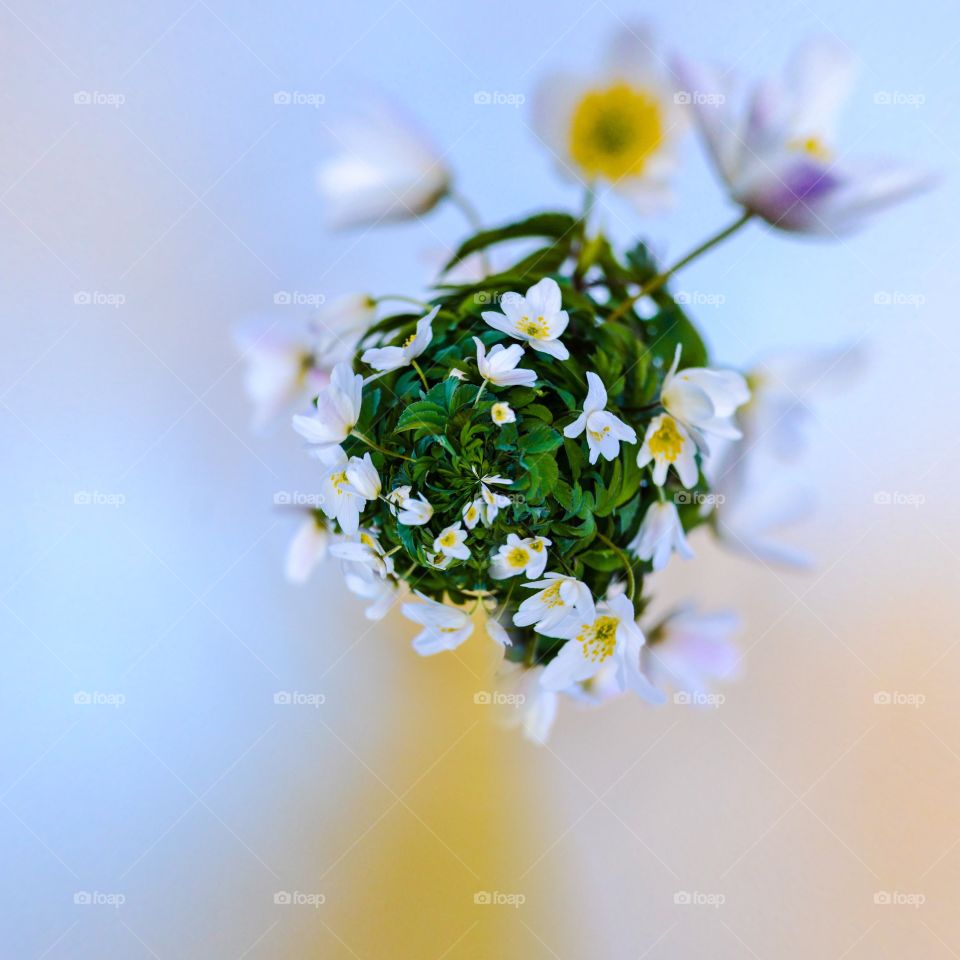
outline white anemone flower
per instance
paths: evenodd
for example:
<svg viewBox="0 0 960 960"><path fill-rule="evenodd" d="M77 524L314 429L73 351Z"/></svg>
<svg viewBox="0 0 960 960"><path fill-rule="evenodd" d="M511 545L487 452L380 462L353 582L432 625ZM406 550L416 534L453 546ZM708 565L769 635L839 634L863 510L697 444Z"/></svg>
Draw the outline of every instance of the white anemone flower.
<svg viewBox="0 0 960 960"><path fill-rule="evenodd" d="M567 640L555 658L546 665L540 682L548 690L561 691L595 676L609 664L615 669L614 682L619 691L632 690L652 702L664 702L665 698L650 682L641 669L640 659L645 637L635 620L632 602L625 595L621 594L595 605L591 602L586 609L577 609L577 616L568 618L545 634Z"/></svg>
<svg viewBox="0 0 960 960"><path fill-rule="evenodd" d="M448 604L435 601L416 591L417 596L423 601L418 603L410 602L402 604L402 612L405 617L423 626L423 630L413 641L413 649L422 656L432 655L441 652L456 649L472 634L474 628L471 616L461 609Z"/></svg>
<svg viewBox="0 0 960 960"><path fill-rule="evenodd" d="M699 473L695 457L696 445L686 429L672 417L666 414L661 414L653 418L648 426L643 443L637 457L637 465L642 468L652 461L654 464L653 475L654 482L659 486L664 485L670 466L674 468L682 484L688 488L696 484Z"/></svg>
<svg viewBox="0 0 960 960"><path fill-rule="evenodd" d="M361 355L361 360L380 372L389 372L408 365L425 351L432 339L432 322L440 309L438 305L417 322L415 333L409 336L402 345L368 349Z"/></svg>
<svg viewBox="0 0 960 960"><path fill-rule="evenodd" d="M301 584L307 581L315 568L325 558L329 545L330 535L326 528L314 515L310 514L296 533L289 546L285 563L285 577L291 583Z"/></svg>
<svg viewBox="0 0 960 960"><path fill-rule="evenodd" d="M470 549L465 543L467 536L467 531L461 529L461 522L457 522L443 529L433 542L433 549L436 553L448 558L465 560L470 558Z"/></svg>
<svg viewBox="0 0 960 960"><path fill-rule="evenodd" d="M548 354L561 361L569 358L569 350L558 340L569 323L568 313L563 309L560 287L554 279L547 277L528 289L525 296L515 292L508 292L501 297L500 302L502 312L486 311L482 314L484 320L492 327L516 339L526 342L535 350Z"/></svg>
<svg viewBox="0 0 960 960"><path fill-rule="evenodd" d="M517 417L515 412L508 403L504 402L493 403L491 410L491 418L494 424L501 426L516 422Z"/></svg>
<svg viewBox="0 0 960 960"><path fill-rule="evenodd" d="M485 628L488 635L492 640L502 647L512 646L512 641L508 632L495 616L489 614L485 622Z"/></svg>
<svg viewBox="0 0 960 960"><path fill-rule="evenodd" d="M737 408L750 401L750 391L745 378L738 372L731 370L717 370L701 367L678 370L682 347L678 344L672 364L665 377L661 392L661 402L668 413L682 423L690 430L727 439L737 439L742 436L733 419Z"/></svg>
<svg viewBox="0 0 960 960"><path fill-rule="evenodd" d="M875 212L915 195L933 184L934 177L911 166L887 162L849 161L837 152L836 133L840 112L852 89L857 66L848 47L831 37L816 37L799 46L780 80L761 82L744 104L738 103L720 71L685 62L676 64L677 74L688 91L694 91L693 110L711 158L735 203L781 230L838 237L859 227Z"/></svg>
<svg viewBox="0 0 960 960"><path fill-rule="evenodd" d="M353 594L370 602L364 612L367 619L374 621L382 620L405 588L404 581L398 582L390 578L382 578L375 573L365 564L346 561L341 564L345 585Z"/></svg>
<svg viewBox="0 0 960 960"><path fill-rule="evenodd" d="M544 745L548 740L558 712L559 694L542 686L540 680L544 668L540 666L527 667L526 665L505 663L498 679L499 692L503 695L497 717L500 723L507 728L521 727L525 739L538 745Z"/></svg>
<svg viewBox="0 0 960 960"><path fill-rule="evenodd" d="M484 506L483 499L479 499L466 503L462 512L462 517L464 525L470 530L474 529L477 524L481 520Z"/></svg>
<svg viewBox="0 0 960 960"><path fill-rule="evenodd" d="M671 502L654 502L647 510L637 535L627 548L642 560L652 561L653 571L659 571L666 566L674 551L684 559L692 559L694 554L686 539L681 521L675 504Z"/></svg>
<svg viewBox="0 0 960 960"><path fill-rule="evenodd" d="M310 443L323 448L340 444L349 436L360 418L362 399L363 377L355 374L345 362L337 365L332 372L330 383L317 397L316 411L308 415L296 415L293 419L294 429Z"/></svg>
<svg viewBox="0 0 960 960"><path fill-rule="evenodd" d="M380 544L372 534L366 531L361 531L355 539L343 539L333 544L330 548L330 554L342 560L363 566L382 580L394 574L394 565L392 557L386 554Z"/></svg>
<svg viewBox="0 0 960 960"><path fill-rule="evenodd" d="M382 487L380 477L368 452L362 458L351 457L348 463L346 471L347 479L352 490L368 501L375 500L379 498Z"/></svg>
<svg viewBox="0 0 960 960"><path fill-rule="evenodd" d="M523 347L517 343L506 348L501 344L494 345L488 354L482 341L478 337L473 337L477 350L477 367L483 379L498 386L517 386L532 387L536 380L536 373L531 370L517 367L524 355Z"/></svg>
<svg viewBox="0 0 960 960"><path fill-rule="evenodd" d="M332 227L340 228L413 218L428 213L450 190L451 176L440 154L414 124L393 105L386 102L369 102L363 110L349 117L332 120L330 124L339 152L321 164L317 172L317 186L327 205L327 220Z"/></svg>
<svg viewBox="0 0 960 960"><path fill-rule="evenodd" d="M330 519L339 522L342 532L351 536L358 532L360 517L368 499L353 487L348 477L348 470L353 461L348 460L342 449L338 446L322 448L319 458L324 464L319 486L320 492L320 506L324 514Z"/></svg>
<svg viewBox="0 0 960 960"><path fill-rule="evenodd" d="M586 430L590 464L594 464L601 455L609 461L618 457L621 442L636 443L637 437L635 431L616 416L605 410L608 398L606 388L598 375L592 372L587 372L588 390L581 415L564 429L564 435L569 438L576 438Z"/></svg>
<svg viewBox="0 0 960 960"><path fill-rule="evenodd" d="M547 548L553 542L545 538L539 537L522 539L515 534L509 534L506 543L501 546L489 565L491 578L501 580L515 576L524 575L534 580L542 574L547 562Z"/></svg>
<svg viewBox="0 0 960 960"><path fill-rule="evenodd" d="M602 181L629 200L642 213L652 213L668 205L672 199L670 179L678 165L677 144L687 125L685 110L647 28L636 24L626 26L614 36L601 68L592 77L565 73L545 77L536 94L534 108L534 129L555 155L562 174L588 184Z"/></svg>
<svg viewBox="0 0 960 960"><path fill-rule="evenodd" d="M685 606L671 614L650 632L649 642L643 650L642 663L644 671L658 687L667 685L690 694L701 694L708 692L711 679L730 679L736 673L740 657L731 637L741 628L740 618L730 610L709 614L698 613L690 606Z"/></svg>
<svg viewBox="0 0 960 960"><path fill-rule="evenodd" d="M552 629L569 617L575 614L578 609L589 610L592 606L592 599L588 587L583 582L571 577L553 572L545 574L543 579L523 584L526 588L539 588L537 593L523 601L514 615L513 622L517 627L532 626L537 633Z"/></svg>
<svg viewBox="0 0 960 960"><path fill-rule="evenodd" d="M429 522L433 515L433 507L422 494L412 497L412 486L404 485L391 492L387 498L388 502L395 508L395 514L399 523L410 526L420 526Z"/></svg>

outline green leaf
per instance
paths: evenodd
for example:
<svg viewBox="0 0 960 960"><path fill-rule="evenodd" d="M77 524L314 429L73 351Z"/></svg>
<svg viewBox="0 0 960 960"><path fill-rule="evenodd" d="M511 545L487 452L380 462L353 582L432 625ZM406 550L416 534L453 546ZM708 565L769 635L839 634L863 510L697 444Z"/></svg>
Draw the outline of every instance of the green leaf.
<svg viewBox="0 0 960 960"><path fill-rule="evenodd" d="M471 254L507 240L529 237L545 237L558 239L572 232L578 220L567 213L545 213L535 215L521 221L479 232L464 242L444 268L445 272Z"/></svg>
<svg viewBox="0 0 960 960"><path fill-rule="evenodd" d="M443 434L449 414L444 407L432 401L424 400L410 404L401 414L395 428L398 431L424 429L434 433Z"/></svg>
<svg viewBox="0 0 960 960"><path fill-rule="evenodd" d="M521 437L519 444L524 455L537 454L553 451L563 444L564 440L561 434L542 423L535 423L532 428Z"/></svg>

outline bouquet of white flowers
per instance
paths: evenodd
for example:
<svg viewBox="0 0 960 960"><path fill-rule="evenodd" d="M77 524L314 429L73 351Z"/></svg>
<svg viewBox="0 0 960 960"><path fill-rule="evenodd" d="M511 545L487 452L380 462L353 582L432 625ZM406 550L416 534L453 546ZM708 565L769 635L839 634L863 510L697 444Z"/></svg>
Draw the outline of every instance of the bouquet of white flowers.
<svg viewBox="0 0 960 960"><path fill-rule="evenodd" d="M730 615L699 616L687 609L643 628L649 574L666 566L673 554L692 558L686 535L700 524L718 530L740 462L763 431L763 416L789 421L790 405L771 415L793 384L781 366L752 376L714 365L694 321L669 287L674 273L754 219L793 232L838 234L860 223L865 215L924 186L926 177L900 168L849 168L833 154L833 116L852 75L845 50L824 41L803 47L780 85L764 84L740 109L715 74L684 62L664 72L648 35L628 30L616 40L601 76L551 78L536 99L536 127L567 173L585 183L587 199L582 213L545 212L467 236L424 298L351 296L323 308L307 340L261 337L247 341L251 391L262 407L276 410L308 394L314 406L292 420L317 462L317 496L290 550L289 574L302 580L326 551L341 561L348 588L369 601L368 616L378 619L400 598L404 615L423 627L413 646L423 656L454 649L471 637L477 611L527 693L527 731L542 740L561 694L587 701L630 689L655 702L670 683L689 699L733 667ZM425 214L444 199L463 203L433 148L394 114L381 111L349 125L345 153L323 166L319 183L335 203L338 223L367 223ZM691 114L739 211L732 223L671 266L660 265L642 240L621 251L593 225L592 210L599 189L616 190L646 211L664 201L678 137ZM527 245L512 263L492 271L489 256L519 241ZM808 363L808 380L824 374L836 357Z"/></svg>

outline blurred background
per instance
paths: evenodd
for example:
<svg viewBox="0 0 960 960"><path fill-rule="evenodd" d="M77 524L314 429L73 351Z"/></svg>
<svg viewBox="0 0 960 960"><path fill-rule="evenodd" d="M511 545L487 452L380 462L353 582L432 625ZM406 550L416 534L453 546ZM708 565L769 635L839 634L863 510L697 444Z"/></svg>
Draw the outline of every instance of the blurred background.
<svg viewBox="0 0 960 960"><path fill-rule="evenodd" d="M3 134L0 150L0 315L8 336L0 353L2 732L0 738L1 943L8 958L525 957L956 957L960 951L960 703L956 401L958 205L960 18L949 0L629 3L383 0L351 5L205 0L145 3L0 2ZM907 157L945 174L939 191L889 213L845 244L796 241L754 225L680 277L679 289L704 296L697 313L718 360L743 365L772 346L856 343L869 355L865 372L843 392L817 401L811 451L798 478L819 491L819 512L793 538L819 559L812 573L789 574L723 555L698 535L696 565L673 564L657 584L662 596L742 611L742 676L716 710L620 701L597 713L566 709L545 749L500 730L475 694L490 689L492 667L483 643L424 662L409 650L414 628L397 615L371 626L331 565L298 590L283 581L283 555L296 523L273 507L277 491L312 491L312 465L287 427L255 437L230 331L243 318L305 319L311 298L361 290L420 293L436 255L464 232L457 211L443 208L425 222L332 236L324 230L313 170L329 147L326 124L360 87L386 88L416 113L457 170L460 186L491 223L539 208L580 202L530 131L529 96L547 69L593 66L619 22L653 15L664 45L756 75L777 69L795 43L813 32L835 33L857 49L864 63L842 140L845 149ZM610 199L602 216L621 241L641 234L672 259L732 217L694 139L688 139L673 212L647 221ZM526 95L526 106L474 102L479 90ZM278 103L278 91L323 95ZM496 891L510 903L476 903Z"/></svg>

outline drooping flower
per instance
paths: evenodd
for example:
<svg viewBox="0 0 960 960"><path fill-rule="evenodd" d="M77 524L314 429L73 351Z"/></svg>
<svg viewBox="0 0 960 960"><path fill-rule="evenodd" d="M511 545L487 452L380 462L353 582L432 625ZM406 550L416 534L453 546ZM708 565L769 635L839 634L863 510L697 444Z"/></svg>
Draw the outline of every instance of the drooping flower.
<svg viewBox="0 0 960 960"><path fill-rule="evenodd" d="M491 418L494 424L501 426L517 421L516 414L507 402L499 402L493 404L491 408Z"/></svg>
<svg viewBox="0 0 960 960"><path fill-rule="evenodd" d="M601 455L608 460L614 459L619 455L620 442L637 443L637 437L634 429L605 409L608 399L606 388L598 375L592 372L587 372L588 390L581 415L564 429L564 435L569 438L576 438L586 430L590 464L594 464Z"/></svg>
<svg viewBox="0 0 960 960"><path fill-rule="evenodd" d="M521 727L525 739L542 746L547 742L558 712L559 694L542 686L540 679L544 668L540 666L528 667L522 664L506 663L500 673L498 687L502 697L498 718L505 727Z"/></svg>
<svg viewBox="0 0 960 960"><path fill-rule="evenodd" d="M393 558L385 553L382 547L373 535L367 531L361 531L355 539L343 539L331 545L330 554L342 560L358 564L366 568L381 579L385 579L394 573L394 567Z"/></svg>
<svg viewBox="0 0 960 960"><path fill-rule="evenodd" d="M591 600L589 606L577 607L577 616L568 618L547 632L541 628L542 634L567 640L556 657L547 664L539 682L548 690L560 691L596 675L609 663L616 667L615 684L620 691L631 690L653 702L664 702L664 695L655 688L641 670L640 655L646 638L634 619L633 603L621 593L595 606Z"/></svg>
<svg viewBox="0 0 960 960"><path fill-rule="evenodd" d="M342 443L355 427L360 417L362 402L363 377L354 374L346 363L336 365L332 373L330 384L318 395L315 412L308 415L296 415L293 419L294 429L310 443L322 447L330 447Z"/></svg>
<svg viewBox="0 0 960 960"><path fill-rule="evenodd" d="M389 372L408 365L425 351L432 339L432 322L439 310L439 306L434 308L417 322L416 332L406 339L402 345L368 349L361 355L361 360L380 372Z"/></svg>
<svg viewBox="0 0 960 960"><path fill-rule="evenodd" d="M836 236L858 228L873 213L910 197L934 183L929 173L901 164L851 162L836 153L836 128L840 110L852 87L856 68L849 48L832 38L819 36L797 49L780 81L759 84L747 102L738 108L721 73L703 66L681 61L675 67L683 84L697 95L692 99L695 116L713 162L733 198L744 209L782 230Z"/></svg>
<svg viewBox="0 0 960 960"><path fill-rule="evenodd" d="M647 510L637 535L627 548L641 559L652 561L653 571L659 571L666 566L673 552L677 553L685 559L692 559L694 555L687 542L675 503L658 501L653 503Z"/></svg>
<svg viewBox="0 0 960 960"><path fill-rule="evenodd" d="M642 213L654 212L671 201L669 181L678 163L676 145L686 126L685 115L648 29L630 24L614 36L602 70L590 78L564 73L544 78L535 98L534 130L555 155L562 174L588 184L603 180L633 203Z"/></svg>
<svg viewBox="0 0 960 960"><path fill-rule="evenodd" d="M291 542L286 555L285 576L289 582L299 584L305 583L315 568L324 558L327 552L330 536L324 524L319 521L312 512L298 530Z"/></svg>
<svg viewBox="0 0 960 960"><path fill-rule="evenodd" d="M348 463L346 471L347 479L352 490L368 501L378 499L381 491L381 481L378 473L372 462L371 455L367 452L362 458L351 457Z"/></svg>
<svg viewBox="0 0 960 960"><path fill-rule="evenodd" d="M688 368L677 372L682 348L678 343L672 364L664 380L661 392L661 402L669 414L695 432L736 440L742 435L733 420L737 408L750 401L750 391L745 378L735 371L704 368Z"/></svg>
<svg viewBox="0 0 960 960"><path fill-rule="evenodd" d="M507 631L496 617L492 614L487 616L485 623L485 628L489 637L502 647L512 646L512 641Z"/></svg>
<svg viewBox="0 0 960 960"><path fill-rule="evenodd" d="M394 489L388 496L387 500L395 509L396 518L399 523L410 526L419 526L428 523L433 515L433 507L422 494L415 497L411 496L412 488L409 484Z"/></svg>
<svg viewBox="0 0 960 960"><path fill-rule="evenodd" d="M653 418L648 426L643 443L637 457L637 464L641 468L654 461L653 480L659 487L665 483L669 467L673 466L682 484L689 489L697 482L698 469L695 457L696 445L684 427L668 414L662 414Z"/></svg>
<svg viewBox="0 0 960 960"><path fill-rule="evenodd" d="M467 560L470 556L470 549L465 543L467 532L461 529L461 522L457 521L440 532L433 543L434 552L449 558Z"/></svg>
<svg viewBox="0 0 960 960"><path fill-rule="evenodd" d="M550 355L560 360L569 359L569 351L558 339L567 327L569 320L567 312L562 309L561 287L549 276L529 288L525 296L514 292L505 293L500 300L502 312L484 311L482 317L491 327L529 344L533 349Z"/></svg>
<svg viewBox="0 0 960 960"><path fill-rule="evenodd" d="M369 604L364 611L366 618L373 621L381 620L406 588L404 581L398 582L391 578L380 577L367 565L355 562L345 561L341 564L346 586L355 595L367 600Z"/></svg>
<svg viewBox="0 0 960 960"><path fill-rule="evenodd" d="M668 685L692 695L708 692L710 680L730 678L735 672L740 657L731 639L741 626L739 616L729 611L707 614L697 613L689 605L671 614L649 632L649 641L642 653L643 670L658 687Z"/></svg>
<svg viewBox="0 0 960 960"><path fill-rule="evenodd" d="M576 609L589 610L592 606L592 600L588 587L583 582L571 577L552 572L545 574L543 579L523 584L528 588L540 588L537 593L523 601L514 615L513 621L516 626L533 626L535 631L542 632L552 629L569 617L575 615Z"/></svg>
<svg viewBox="0 0 960 960"><path fill-rule="evenodd" d="M321 164L317 172L318 187L326 202L328 219L331 226L338 228L414 218L428 212L449 192L451 176L440 155L418 129L393 105L386 102L370 103L362 110L348 117L332 120L331 130L340 152Z"/></svg>
<svg viewBox="0 0 960 960"><path fill-rule="evenodd" d="M351 537L358 532L360 516L368 499L351 484L348 475L348 470L356 458L349 461L340 446L323 448L320 458L324 464L320 481L321 509L328 518L337 520L343 532Z"/></svg>
<svg viewBox="0 0 960 960"><path fill-rule="evenodd" d="M536 373L531 370L517 367L524 355L523 347L517 343L506 348L501 344L494 345L488 354L482 341L478 337L473 337L477 350L477 367L483 379L498 386L533 386L536 380Z"/></svg>
<svg viewBox="0 0 960 960"><path fill-rule="evenodd" d="M422 602L416 603L410 602L404 603L401 609L405 617L423 626L423 630L413 641L413 649L422 656L432 655L441 652L456 649L472 634L474 628L470 615L463 610L446 603L437 602L416 591L415 592Z"/></svg>
<svg viewBox="0 0 960 960"><path fill-rule="evenodd" d="M491 561L490 574L492 578L500 580L515 576L524 575L533 580L540 576L545 568L547 560L547 548L552 542L544 537L522 539L512 532Z"/></svg>

